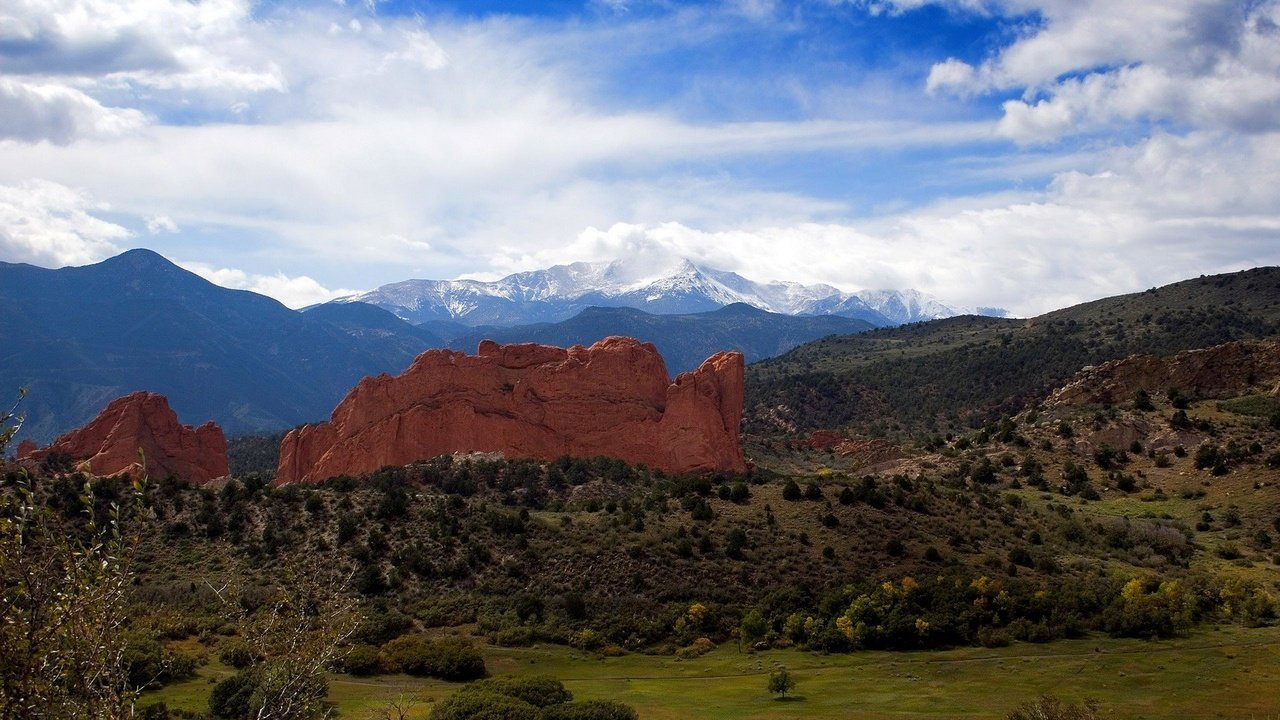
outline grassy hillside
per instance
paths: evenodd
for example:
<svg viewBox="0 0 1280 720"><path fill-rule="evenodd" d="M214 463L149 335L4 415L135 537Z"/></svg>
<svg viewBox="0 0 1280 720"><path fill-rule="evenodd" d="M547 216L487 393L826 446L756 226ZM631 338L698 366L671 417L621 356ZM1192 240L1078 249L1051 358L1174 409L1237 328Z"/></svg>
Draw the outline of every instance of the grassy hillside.
<svg viewBox="0 0 1280 720"><path fill-rule="evenodd" d="M1200 278L1142 292L1087 303L1026 320L961 317L814 341L776 358L753 364L747 370L747 428L754 433L772 434L851 426L865 432L933 433L975 427L986 420L1016 411L1059 385L1084 366L1137 353L1167 354L1245 338L1257 338L1280 334L1280 268L1261 268L1232 274Z"/></svg>

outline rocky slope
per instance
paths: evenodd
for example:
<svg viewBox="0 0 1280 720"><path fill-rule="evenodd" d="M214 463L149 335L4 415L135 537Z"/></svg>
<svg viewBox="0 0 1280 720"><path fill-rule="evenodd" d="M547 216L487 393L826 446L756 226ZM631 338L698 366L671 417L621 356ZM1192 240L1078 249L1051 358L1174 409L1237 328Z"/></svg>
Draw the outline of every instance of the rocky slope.
<svg viewBox="0 0 1280 720"><path fill-rule="evenodd" d="M532 344L481 343L476 356L448 350L427 350L400 376L382 375L363 379L334 410L331 421L292 430L283 440L276 483L315 481L338 475L367 473L385 465L397 465L458 451L500 452L510 457L610 456L672 473L745 470L738 434L743 400L743 356L736 352L717 353L696 369L670 380L663 360L653 345L622 337L609 337L588 347L563 348Z"/></svg>
<svg viewBox="0 0 1280 720"><path fill-rule="evenodd" d="M91 473L106 476L139 470L139 449L145 455L147 475L153 480L173 476L195 483L203 483L229 474L225 439L221 429L210 421L197 428L181 424L164 396L146 392L136 392L113 401L90 423L60 437L48 447L39 449L28 440L18 448L18 460L37 462L59 455L66 456L74 464L88 462Z"/></svg>
<svg viewBox="0 0 1280 720"><path fill-rule="evenodd" d="M1259 383L1274 385L1280 378L1280 339L1238 341L1207 348L1181 352L1169 357L1141 354L1084 368L1070 383L1054 392L1047 402L1047 406L1094 404L1107 404L1132 400L1139 389L1151 393L1167 393L1174 390L1190 398L1210 398L1238 394Z"/></svg>

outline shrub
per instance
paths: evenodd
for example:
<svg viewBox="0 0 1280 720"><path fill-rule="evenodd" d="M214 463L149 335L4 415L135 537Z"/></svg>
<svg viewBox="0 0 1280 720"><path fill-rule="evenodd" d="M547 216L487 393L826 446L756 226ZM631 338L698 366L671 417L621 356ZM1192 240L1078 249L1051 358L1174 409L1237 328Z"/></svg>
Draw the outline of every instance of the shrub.
<svg viewBox="0 0 1280 720"><path fill-rule="evenodd" d="M676 653L677 657L684 659L692 659L705 654L715 647L714 643L708 638L704 637L699 637L688 646L678 649Z"/></svg>
<svg viewBox="0 0 1280 720"><path fill-rule="evenodd" d="M390 673L403 672L410 675L429 676L451 681L465 681L485 677L486 669L482 655L469 645L458 641L433 641L421 635L402 635L383 646L379 658L383 671Z"/></svg>
<svg viewBox="0 0 1280 720"><path fill-rule="evenodd" d="M782 495L783 499L789 501L796 501L802 498L802 493L798 484L794 480L790 479L784 484Z"/></svg>
<svg viewBox="0 0 1280 720"><path fill-rule="evenodd" d="M260 682L260 675L257 669L246 669L219 682L214 686L209 699L209 708L213 715L224 718L242 718L248 716L251 710L251 699Z"/></svg>
<svg viewBox="0 0 1280 720"><path fill-rule="evenodd" d="M238 640L231 640L223 643L219 650L218 655L219 660L228 666L238 669L243 669L264 659L245 642Z"/></svg>
<svg viewBox="0 0 1280 720"><path fill-rule="evenodd" d="M545 708L541 715L542 720L637 720L638 716L635 710L629 706L615 701L601 700L591 700L593 701L576 702L554 705Z"/></svg>
<svg viewBox="0 0 1280 720"><path fill-rule="evenodd" d="M1135 392L1134 409L1138 411L1146 412L1155 410L1155 407L1150 398L1149 394L1146 390L1140 389Z"/></svg>
<svg viewBox="0 0 1280 720"><path fill-rule="evenodd" d="M341 662L342 671L355 676L363 677L378 674L381 668L378 648L368 644L360 644L351 648Z"/></svg>
<svg viewBox="0 0 1280 720"><path fill-rule="evenodd" d="M434 720L539 720L540 714L537 708L528 703L513 697L490 692L458 692L436 705L430 717Z"/></svg>
<svg viewBox="0 0 1280 720"><path fill-rule="evenodd" d="M1098 712L1096 701L1086 699L1081 705L1069 704L1064 704L1056 698L1048 696L1043 696L1036 700L1022 705L1007 715L1005 720L1101 720L1102 716Z"/></svg>
<svg viewBox="0 0 1280 720"><path fill-rule="evenodd" d="M353 637L354 642L372 645L380 646L402 635L412 628L412 620L407 616L397 611L380 611L374 610L366 614L358 626Z"/></svg>
<svg viewBox="0 0 1280 720"><path fill-rule="evenodd" d="M510 676L501 678L488 678L470 683L463 688L463 692L474 692L503 695L518 699L536 707L542 708L552 705L567 703L572 700L572 695L560 681L548 678L515 678Z"/></svg>

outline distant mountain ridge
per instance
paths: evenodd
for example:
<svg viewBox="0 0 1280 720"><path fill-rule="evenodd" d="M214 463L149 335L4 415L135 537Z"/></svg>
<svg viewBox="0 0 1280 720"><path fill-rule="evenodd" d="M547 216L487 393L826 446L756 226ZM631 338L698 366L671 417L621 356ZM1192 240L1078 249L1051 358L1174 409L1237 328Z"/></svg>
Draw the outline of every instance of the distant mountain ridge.
<svg viewBox="0 0 1280 720"><path fill-rule="evenodd" d="M448 347L473 353L481 340L490 339L502 343L534 342L562 347L590 344L610 335L623 335L653 343L662 355L671 375L694 369L713 353L725 350L738 350L751 362L775 356L808 341L827 336L862 332L875 327L864 320L834 316L792 316L769 312L744 304L736 303L712 311L688 314L654 314L631 308L590 307L566 321L509 327L486 327L449 339Z"/></svg>
<svg viewBox="0 0 1280 720"><path fill-rule="evenodd" d="M165 395L183 422L197 424L213 419L231 436L280 430L327 418L340 399L364 376L402 372L418 354L432 347L451 347L472 353L485 336L509 342L532 341L559 345L590 344L609 335L631 335L653 343L665 354L670 373L690 369L719 350L740 349L750 360L768 357L815 338L870 329L865 321L836 317L789 317L739 305L691 315L655 315L624 308L588 309L563 322L526 327L476 328L446 320L415 326L381 308L358 302L319 305L299 313L264 295L219 287L150 251L138 249L89 266L54 269L0 262L0 338L4 339L5 361L0 367L0 396L14 398L21 386L30 390L20 409L27 419L17 438L46 444L62 433L86 423L112 400L140 389Z"/></svg>
<svg viewBox="0 0 1280 720"><path fill-rule="evenodd" d="M496 281L464 280L405 280L333 302L364 302L384 309L413 324L451 321L476 326L484 325L507 326L568 320L588 307L628 307L655 314L687 314L705 312L739 303L782 315L832 315L863 320L878 328L966 314L1004 315L1004 311L993 308L971 309L954 306L915 290L888 290L847 293L825 284L806 285L794 282L755 282L736 273L712 269L683 259L674 265L651 267L638 260L618 260L610 262L578 263L513 274Z"/></svg>

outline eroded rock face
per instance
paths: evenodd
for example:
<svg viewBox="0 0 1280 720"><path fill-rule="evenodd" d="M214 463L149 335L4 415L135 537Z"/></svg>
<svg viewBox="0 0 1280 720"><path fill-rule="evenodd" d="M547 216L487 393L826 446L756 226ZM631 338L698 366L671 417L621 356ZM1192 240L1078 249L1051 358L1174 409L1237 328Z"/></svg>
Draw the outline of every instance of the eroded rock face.
<svg viewBox="0 0 1280 720"><path fill-rule="evenodd" d="M1067 385L1054 392L1047 402L1047 406L1120 403L1132 400L1139 389L1152 393L1164 393L1173 387L1188 397L1208 398L1228 396L1242 392L1259 383L1271 383L1280 378L1280 340L1238 341L1203 349L1182 352L1166 358L1150 355L1136 355L1084 369Z"/></svg>
<svg viewBox="0 0 1280 720"><path fill-rule="evenodd" d="M138 449L144 450L149 478L158 479L172 475L193 483L203 483L229 474L225 437L217 424L209 422L197 428L181 424L163 395L145 392L136 392L113 401L89 424L60 437L48 448L36 449L33 444L24 443L18 450L18 460L41 461L53 453L66 454L76 464L88 461L91 472L103 476L138 471Z"/></svg>
<svg viewBox="0 0 1280 720"><path fill-rule="evenodd" d="M454 452L499 452L509 457L552 459L563 455L582 456L607 455L672 473L746 470L738 435L743 401L743 356L736 352L718 353L697 368L670 381L663 361L653 345L622 337L609 337L587 348L580 346L565 349L534 344L501 345L482 341L476 356L449 350L427 350L401 375L364 378L334 410L330 422L296 428L283 439L276 483L317 481L341 474L354 475Z"/></svg>

